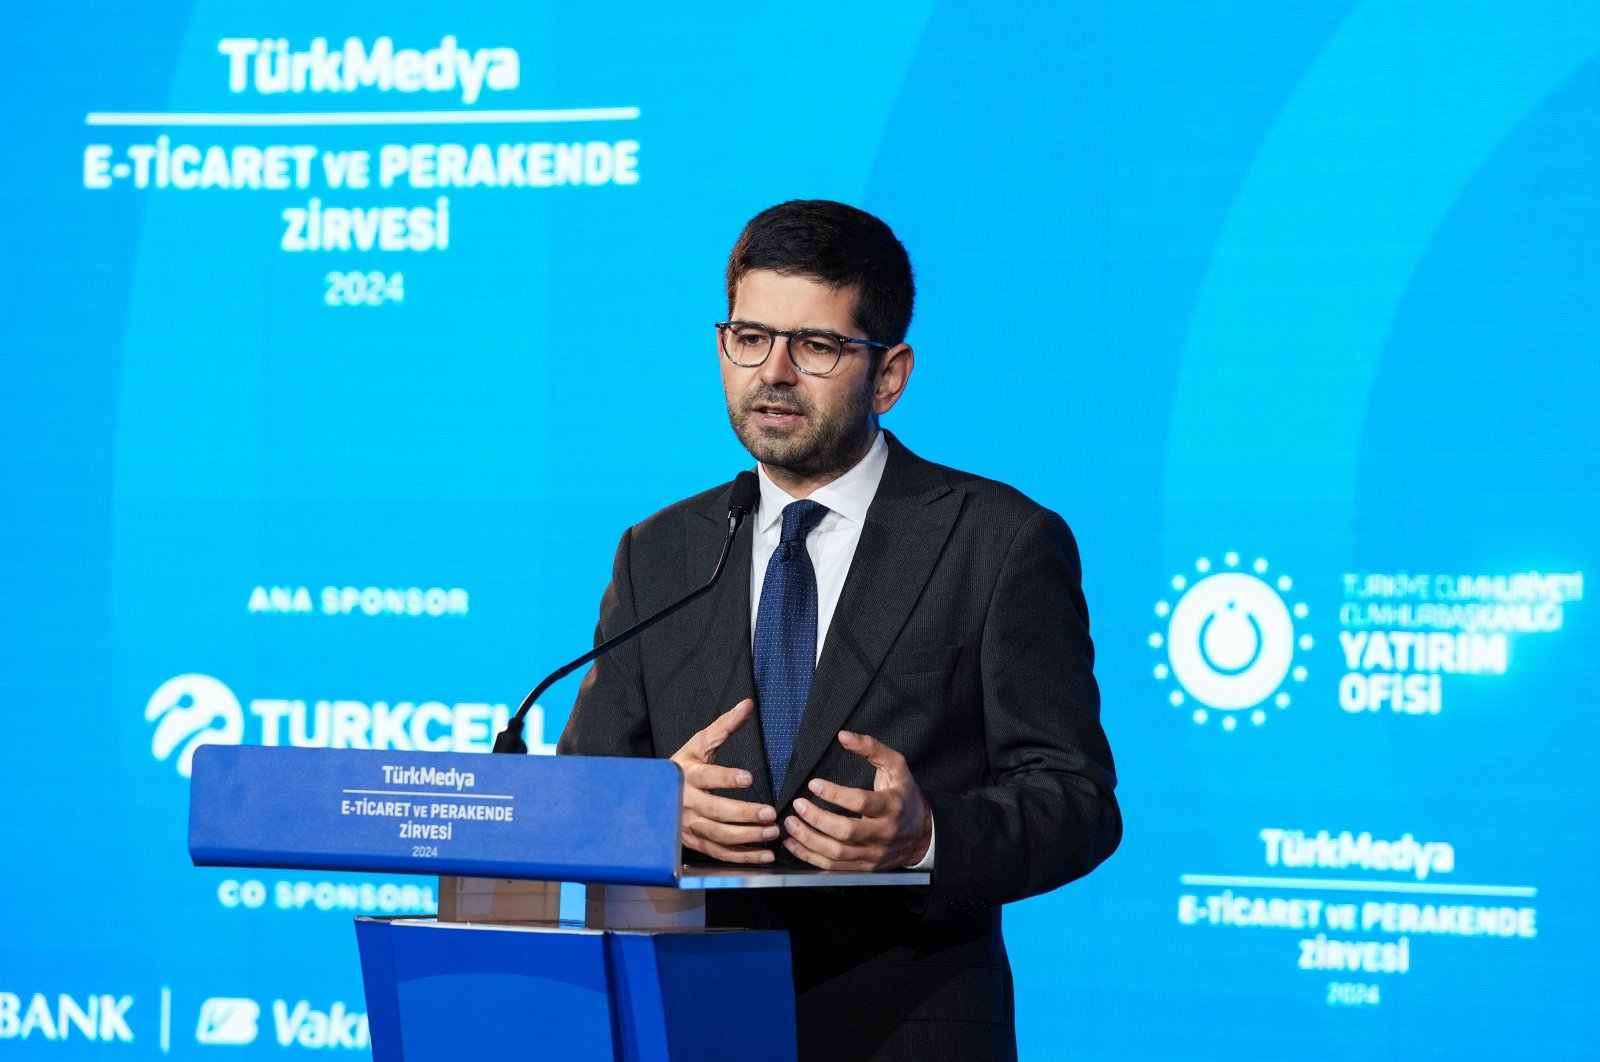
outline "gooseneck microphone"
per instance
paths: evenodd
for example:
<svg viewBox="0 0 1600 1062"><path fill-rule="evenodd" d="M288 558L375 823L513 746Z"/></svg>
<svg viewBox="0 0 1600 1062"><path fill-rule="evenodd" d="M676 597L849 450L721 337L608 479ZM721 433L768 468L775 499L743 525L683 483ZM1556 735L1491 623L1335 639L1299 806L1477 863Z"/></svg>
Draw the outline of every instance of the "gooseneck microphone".
<svg viewBox="0 0 1600 1062"><path fill-rule="evenodd" d="M737 533L747 515L759 505L759 480L753 471L744 471L737 476L730 491L727 533L714 569L708 581L688 595L633 625L550 674L529 693L504 729L496 738L493 749L495 753L525 754L528 748L522 737L525 717L529 709L550 686L572 672L632 638L706 594L715 586L723 571Z"/></svg>

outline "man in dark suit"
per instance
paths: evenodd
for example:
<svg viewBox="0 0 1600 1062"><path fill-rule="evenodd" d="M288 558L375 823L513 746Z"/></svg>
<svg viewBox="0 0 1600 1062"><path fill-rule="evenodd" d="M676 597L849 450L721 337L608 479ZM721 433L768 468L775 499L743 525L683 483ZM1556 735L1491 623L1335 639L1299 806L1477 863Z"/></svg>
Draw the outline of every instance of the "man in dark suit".
<svg viewBox="0 0 1600 1062"><path fill-rule="evenodd" d="M761 507L740 532L723 578L713 593L597 662L586 678L559 747L564 754L669 756L684 769L683 844L708 857L738 863L803 863L829 870L930 869L929 888L753 890L708 895L708 923L790 931L803 1059L982 1059L1015 1057L1011 978L1000 930L1000 906L1086 875L1115 849L1122 835L1112 758L1101 727L1077 548L1063 520L1007 486L920 460L877 425L907 387L915 357L904 340L914 300L910 261L882 221L842 204L803 200L774 207L749 222L728 262L729 321L717 325L724 387L733 428L759 463ZM697 587L721 548L730 484L666 508L623 534L596 637L607 637Z"/></svg>

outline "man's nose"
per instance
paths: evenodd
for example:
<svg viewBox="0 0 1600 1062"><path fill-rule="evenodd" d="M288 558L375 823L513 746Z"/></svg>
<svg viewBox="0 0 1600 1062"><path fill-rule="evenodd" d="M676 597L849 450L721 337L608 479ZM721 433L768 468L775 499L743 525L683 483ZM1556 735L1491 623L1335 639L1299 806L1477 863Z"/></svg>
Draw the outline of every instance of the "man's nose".
<svg viewBox="0 0 1600 1062"><path fill-rule="evenodd" d="M770 385L785 384L792 385L798 381L799 374L790 356L790 349L788 345L793 339L788 336L776 336L774 340L773 348L760 370L760 379Z"/></svg>

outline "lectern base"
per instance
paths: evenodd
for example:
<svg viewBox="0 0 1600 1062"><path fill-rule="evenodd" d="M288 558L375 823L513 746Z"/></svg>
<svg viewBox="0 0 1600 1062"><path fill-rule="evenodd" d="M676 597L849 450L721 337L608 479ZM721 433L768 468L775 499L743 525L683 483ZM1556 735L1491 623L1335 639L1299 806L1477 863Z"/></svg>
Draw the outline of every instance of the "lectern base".
<svg viewBox="0 0 1600 1062"><path fill-rule="evenodd" d="M787 936L780 932L731 931L637 932L544 926L437 922L433 919L356 919L374 1062L424 1062L445 1058L602 1060L609 1062L716 1059L785 1062L796 1059L794 997Z"/></svg>

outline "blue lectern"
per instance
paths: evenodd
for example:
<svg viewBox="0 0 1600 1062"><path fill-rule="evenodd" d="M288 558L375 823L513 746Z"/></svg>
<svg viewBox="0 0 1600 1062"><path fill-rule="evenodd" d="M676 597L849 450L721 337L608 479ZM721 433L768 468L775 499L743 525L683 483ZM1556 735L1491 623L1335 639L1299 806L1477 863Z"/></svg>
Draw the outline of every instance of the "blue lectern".
<svg viewBox="0 0 1600 1062"><path fill-rule="evenodd" d="M727 888L926 884L923 872L860 874L685 866L679 860L680 771L665 760L509 756L210 745L197 750L193 761L189 846L195 864L436 874L440 876L438 918L356 919L374 1059L414 1062L448 1058L602 1060L758 1059L771 1062L795 1058L794 1007L788 940L783 932L706 929L703 891ZM586 918L580 923L560 920L560 882L587 884Z"/></svg>

